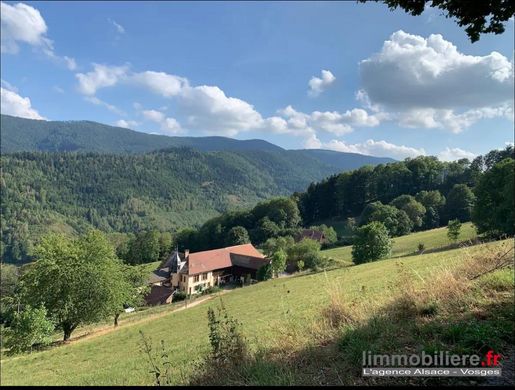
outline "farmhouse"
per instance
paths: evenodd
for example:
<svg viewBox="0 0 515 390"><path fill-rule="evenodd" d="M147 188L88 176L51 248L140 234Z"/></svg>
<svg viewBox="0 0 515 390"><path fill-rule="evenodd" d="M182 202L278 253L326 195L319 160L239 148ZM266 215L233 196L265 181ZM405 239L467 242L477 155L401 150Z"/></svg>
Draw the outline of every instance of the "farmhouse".
<svg viewBox="0 0 515 390"><path fill-rule="evenodd" d="M196 294L207 288L220 285L244 278L256 279L256 274L258 270L269 262L251 243L223 248L193 253L186 250L182 253L176 250L159 268L152 273L149 282L152 286L150 296L154 296L161 303L168 303L173 292L177 290L190 294Z"/></svg>

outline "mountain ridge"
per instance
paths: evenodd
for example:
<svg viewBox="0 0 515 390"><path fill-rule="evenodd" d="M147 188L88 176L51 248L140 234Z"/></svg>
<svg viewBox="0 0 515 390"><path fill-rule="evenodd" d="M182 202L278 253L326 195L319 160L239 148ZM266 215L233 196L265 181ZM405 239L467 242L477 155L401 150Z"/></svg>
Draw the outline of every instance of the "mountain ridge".
<svg viewBox="0 0 515 390"><path fill-rule="evenodd" d="M288 150L264 140L259 139L241 140L219 136L194 137L188 136L171 136L145 133L130 129L108 125L88 120L76 121L45 121L22 118L1 114L1 153L30 152L38 151L45 152L70 152L129 153L146 153L173 147L190 147L203 152L220 151L248 151L255 150L290 154L296 156L308 156L330 167L333 171L354 169L367 164L376 164L396 161L386 157L376 157L352 153L347 153L318 149Z"/></svg>

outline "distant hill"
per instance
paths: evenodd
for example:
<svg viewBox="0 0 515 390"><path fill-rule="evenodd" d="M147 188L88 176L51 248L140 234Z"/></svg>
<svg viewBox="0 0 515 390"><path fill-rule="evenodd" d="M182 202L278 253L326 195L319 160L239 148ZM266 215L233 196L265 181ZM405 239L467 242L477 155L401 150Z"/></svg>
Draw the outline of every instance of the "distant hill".
<svg viewBox="0 0 515 390"><path fill-rule="evenodd" d="M3 217L1 254L7 262L28 261L36 239L48 231L72 233L83 231L89 227L95 227L107 232L131 233L144 229L172 230L200 225L209 218L229 210L253 207L258 202L274 196L286 195L305 190L309 184L339 172L354 169L366 164L375 165L393 160L360 155L318 150L286 150L262 140L248 140L244 141L221 137L172 137L148 134L87 121L73 122L50 122L25 119L2 115L1 124L2 177L0 183L2 194L1 212Z"/></svg>
<svg viewBox="0 0 515 390"><path fill-rule="evenodd" d="M157 135L149 134L123 128L111 126L90 121L45 121L20 118L1 114L1 153L9 153L27 151L56 152L88 152L111 153L144 153L171 147L190 147L204 152L213 151L262 151L286 154L293 158L310 157L306 162L312 164L317 161L316 166L321 164L326 167L321 172L319 179L330 174L345 170L351 170L367 164L373 165L395 161L389 158L380 158L350 153L346 153L324 150L306 150L286 151L282 148L263 140L238 140L230 138L213 136L209 137L184 137Z"/></svg>

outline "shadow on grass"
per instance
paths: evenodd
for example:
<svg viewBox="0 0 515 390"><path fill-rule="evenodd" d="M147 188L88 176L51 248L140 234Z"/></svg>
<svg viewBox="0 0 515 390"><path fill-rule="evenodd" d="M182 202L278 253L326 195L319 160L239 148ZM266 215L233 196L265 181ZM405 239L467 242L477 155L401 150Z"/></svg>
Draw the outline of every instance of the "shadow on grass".
<svg viewBox="0 0 515 390"><path fill-rule="evenodd" d="M326 338L320 339L310 347L292 351L286 346L258 352L245 361L238 362L229 367L209 366L195 375L189 382L195 385L393 385L465 385L486 383L488 379L478 377L463 379L457 378L365 378L361 376L363 351L369 351L373 354L417 354L423 352L448 351L454 354L478 354L482 357L489 349L505 355L514 343L514 318L513 295L509 292L496 294L495 300L475 305L473 309L450 315L440 313L438 306L418 306L409 301L398 299L378 312L364 323L346 323L335 327Z"/></svg>

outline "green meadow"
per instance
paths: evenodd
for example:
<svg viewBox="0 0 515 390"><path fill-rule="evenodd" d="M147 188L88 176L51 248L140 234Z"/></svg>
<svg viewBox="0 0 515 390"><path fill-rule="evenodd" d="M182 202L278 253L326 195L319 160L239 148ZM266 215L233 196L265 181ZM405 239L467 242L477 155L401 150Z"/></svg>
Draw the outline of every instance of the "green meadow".
<svg viewBox="0 0 515 390"><path fill-rule="evenodd" d="M82 339L46 350L18 356L3 356L1 363L2 385L148 385L154 383L146 358L140 350L141 340L140 331L152 339L155 347L163 340L172 362L178 383L185 383L195 368L195 362L209 351L207 319L207 308L218 304L219 298L215 298L188 309L175 312L170 308L163 307L145 310L149 315L157 314L145 321L142 313L133 313L144 321L129 321L131 314L125 316L118 329ZM252 348L273 348L284 326L303 327L313 323L330 300L331 290L337 286L347 299L380 304L387 301L392 289L400 280L399 267L412 271L415 279L424 280L443 267L452 267L473 256L488 252L503 245L512 245L512 240L501 241L431 253L388 259L371 263L335 269L325 272L303 274L271 280L228 292L221 297L230 314L242 323L242 329ZM427 248L447 245L445 229L436 229L429 232L417 233L397 239L394 249L394 257L412 253L421 240ZM468 224L463 231L461 239L474 237L472 227ZM334 256L340 255L344 259L347 248L327 250Z"/></svg>

